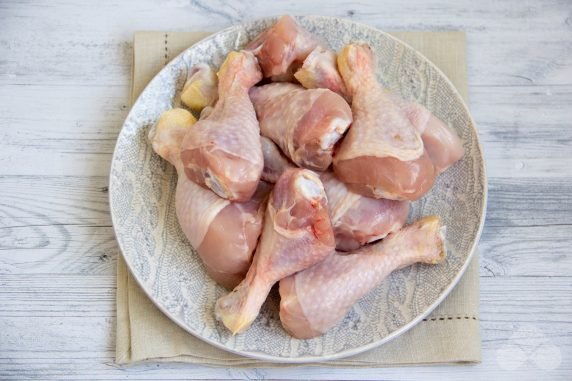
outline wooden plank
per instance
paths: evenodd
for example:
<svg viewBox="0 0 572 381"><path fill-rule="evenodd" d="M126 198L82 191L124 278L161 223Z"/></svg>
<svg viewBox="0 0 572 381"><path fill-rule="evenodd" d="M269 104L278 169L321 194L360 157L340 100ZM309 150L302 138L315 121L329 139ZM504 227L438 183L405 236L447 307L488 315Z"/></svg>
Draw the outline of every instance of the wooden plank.
<svg viewBox="0 0 572 381"><path fill-rule="evenodd" d="M5 228L30 226L69 225L82 225L105 226L111 225L109 213L108 190L108 177L62 176L0 176L0 226Z"/></svg>
<svg viewBox="0 0 572 381"><path fill-rule="evenodd" d="M0 280L0 378L8 379L37 376L44 378L70 377L76 379L117 379L136 374L136 378L151 379L159 377L168 379L199 378L256 378L357 379L392 378L399 379L423 379L427 376L437 376L445 369L450 378L482 379L486 377L503 378L508 376L533 377L548 376L552 379L572 372L572 323L569 318L572 313L572 278L541 277L534 283L522 278L482 278L481 312L484 358L483 363L475 366L461 366L444 368L428 367L401 369L342 369L333 371L322 368L258 369L235 369L231 370L172 364L152 364L123 368L113 365L114 337L114 289L115 281L113 276L83 276L45 274L27 278L5 274ZM515 346L527 351L529 346L542 346L553 345L561 358L557 369L546 373L533 362L534 354L529 354L531 359L514 370L509 369L501 350ZM525 339L515 336L514 332L528 335Z"/></svg>
<svg viewBox="0 0 572 381"><path fill-rule="evenodd" d="M570 154L572 143L572 129L565 127L569 123L566 116L572 103L572 86L551 87L539 86L525 86L523 87L478 87L471 89L470 100L471 112L476 122L484 150L487 163L488 175L492 177L556 177L563 176L572 177L572 158Z"/></svg>
<svg viewBox="0 0 572 381"><path fill-rule="evenodd" d="M528 226L551 225L572 225L572 178L561 177L563 178L518 178L514 179L500 178L489 179L489 189L486 226Z"/></svg>
<svg viewBox="0 0 572 381"><path fill-rule="evenodd" d="M40 273L61 274L114 274L116 267L116 259L120 252L111 226L53 225L35 225L30 226L11 228L0 228L0 273L21 274L35 274Z"/></svg>
<svg viewBox="0 0 572 381"><path fill-rule="evenodd" d="M96 175L105 176L109 174L111 159L117 137L128 111L129 94L125 87L104 87L66 86L51 87L33 86L2 86L0 90L0 138L3 142L3 149L0 153L0 174L63 175ZM37 105L31 112L29 104Z"/></svg>
<svg viewBox="0 0 572 381"><path fill-rule="evenodd" d="M510 227L495 227L486 225L479 246L479 252L481 256L480 269L481 277L517 276L524 277L553 276L569 277L572 272L572 256L569 251L572 244L572 225L538 226Z"/></svg>
<svg viewBox="0 0 572 381"><path fill-rule="evenodd" d="M24 2L4 2L0 16L3 32L0 40L0 84L24 83L29 84L83 84L128 85L131 60L130 41L135 30L216 30L251 19L286 13L326 15L350 18L386 30L466 30L468 35L470 85L503 84L508 85L537 84L572 84L569 73L572 67L569 2L565 0L548 0L529 3L525 6L515 1L495 3L465 0L452 3L445 0L433 1L429 4L396 0L384 1L383 5L373 2L340 1L333 3L327 0L307 1L299 0L282 3L234 0L222 2L190 1L171 1L161 5L160 13L152 0L139 1L135 3L111 0L82 4L65 1L54 1L49 4L36 0ZM67 16L62 18L62 9Z"/></svg>

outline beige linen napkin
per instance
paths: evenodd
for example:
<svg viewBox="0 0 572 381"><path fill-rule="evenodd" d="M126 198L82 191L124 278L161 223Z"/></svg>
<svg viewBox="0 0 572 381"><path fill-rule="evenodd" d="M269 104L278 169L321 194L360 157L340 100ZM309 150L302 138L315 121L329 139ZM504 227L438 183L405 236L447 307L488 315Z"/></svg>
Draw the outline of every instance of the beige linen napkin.
<svg viewBox="0 0 572 381"><path fill-rule="evenodd" d="M348 367L377 367L437 363L479 362L481 358L478 311L479 307L479 276L478 255L475 255L466 273L454 290L436 310L411 330L380 347L352 357L312 365ZM215 366L252 367L277 367L294 365L271 363L239 356L214 347L184 331L158 310L146 296L129 273L123 258L119 255L117 277L117 326L116 361L121 364L146 360L157 361L176 361ZM150 79L171 59L208 33L182 33L138 32L134 38L133 99L138 96ZM443 71L466 99L467 93L465 50L465 35L461 32L406 32L393 34L423 53Z"/></svg>

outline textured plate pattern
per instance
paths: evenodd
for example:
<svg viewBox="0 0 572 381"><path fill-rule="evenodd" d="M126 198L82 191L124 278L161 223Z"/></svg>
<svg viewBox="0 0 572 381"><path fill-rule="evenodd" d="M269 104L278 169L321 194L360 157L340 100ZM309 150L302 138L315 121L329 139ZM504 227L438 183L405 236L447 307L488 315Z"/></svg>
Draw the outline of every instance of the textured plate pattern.
<svg viewBox="0 0 572 381"><path fill-rule="evenodd" d="M217 346L243 355L281 362L302 362L328 359L355 354L385 342L408 329L432 310L448 293L463 273L478 238L483 223L486 198L486 184L483 160L475 127L467 109L457 92L439 70L418 53L389 35L364 25L329 17L300 17L301 24L313 33L322 37L336 50L348 42L364 41L370 44L377 56L379 79L387 86L401 93L405 98L417 100L454 128L462 138L466 152L463 160L440 176L431 192L414 205L412 218L430 214L439 214L447 225L448 257L446 262L437 266L418 265L396 272L385 282L359 302L339 325L322 337L309 340L294 340L282 329L278 317L278 294L274 291L265 305L260 316L247 332L233 337L223 326L214 320L213 310L216 299L225 292L206 275L200 260L178 226L174 209L175 171L170 165L154 154L146 139L150 127L163 111L179 104L178 97L189 67L202 61L218 66L230 50L238 49L258 33L272 24L275 19L265 19L227 29L196 44L169 63L152 81L137 100L128 116L118 139L111 171L110 186L111 212L118 241L130 270L146 292L159 308L187 331Z"/></svg>

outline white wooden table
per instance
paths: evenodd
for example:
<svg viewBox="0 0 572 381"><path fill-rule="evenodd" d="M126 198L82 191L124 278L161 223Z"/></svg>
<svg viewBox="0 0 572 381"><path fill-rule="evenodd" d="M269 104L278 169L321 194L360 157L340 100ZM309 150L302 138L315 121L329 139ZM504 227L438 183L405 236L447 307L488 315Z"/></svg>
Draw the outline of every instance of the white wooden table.
<svg viewBox="0 0 572 381"><path fill-rule="evenodd" d="M101 0L92 2L4 0L0 2L0 254L0 379L36 378L109 379L140 378L146 379L221 378L398 379L538 379L542 374L548 379L572 377L572 5L571 0L454 1L339 1L325 0L274 2L247 0L220 1L170 0L159 5L150 0L141 1ZM129 106L132 35L135 30L216 30L244 20L283 13L332 15L351 18L386 30L463 30L467 32L470 105L484 145L490 183L488 216L481 242L481 306L483 361L480 365L351 370L310 368L243 370L219 369L179 364L152 364L123 368L114 364L115 297L115 262L119 253L109 218L107 186L112 150ZM507 361L522 355L520 363Z"/></svg>

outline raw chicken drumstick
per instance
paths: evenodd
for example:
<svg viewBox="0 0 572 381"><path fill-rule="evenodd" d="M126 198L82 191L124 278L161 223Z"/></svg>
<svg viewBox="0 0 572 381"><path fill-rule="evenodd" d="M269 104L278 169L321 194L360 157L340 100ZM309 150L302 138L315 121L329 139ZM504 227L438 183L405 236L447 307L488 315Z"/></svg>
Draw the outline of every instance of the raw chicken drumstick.
<svg viewBox="0 0 572 381"><path fill-rule="evenodd" d="M409 211L409 202L383 199L374 199L360 195L351 191L330 172L325 172L320 175L328 198L329 211L336 241L336 249L343 251L355 250L366 244L383 238L388 234L399 230L403 226L407 219Z"/></svg>
<svg viewBox="0 0 572 381"><path fill-rule="evenodd" d="M261 79L261 74L255 57L249 52L230 52L219 71L219 100L208 116L199 120L194 128L189 130L183 141L181 155L187 177L199 184L208 187L221 197L234 201L246 201L250 199L257 187L263 167L263 161L259 135L259 126L253 106L248 95L249 89Z"/></svg>
<svg viewBox="0 0 572 381"><path fill-rule="evenodd" d="M256 318L272 286L281 279L318 263L334 251L335 245L333 233L328 213L327 200L322 184L317 175L310 171L299 169L289 169L280 177L271 194L264 220L263 232L251 266L244 280L229 294L219 299L215 307L215 314L233 334L246 330Z"/></svg>
<svg viewBox="0 0 572 381"><path fill-rule="evenodd" d="M411 123L421 135L425 149L434 166L437 173L440 174L460 159L464 153L464 149L461 141L455 131L453 130L423 106L414 102L409 102L404 105L404 109Z"/></svg>
<svg viewBox="0 0 572 381"><path fill-rule="evenodd" d="M286 15L279 18L275 25L264 31L245 47L246 50L252 50L257 57L265 77L270 77L276 81L280 80L285 81L291 80L293 73L297 67L301 65L304 60L317 45L319 41L307 31L297 24L291 16Z"/></svg>
<svg viewBox="0 0 572 381"><path fill-rule="evenodd" d="M363 44L349 44L344 47L338 56L338 67L352 100L353 124L347 135L341 143L334 159L334 170L338 178L356 192L369 197L403 200L415 200L425 194L432 186L436 175L436 171L424 147L421 137L409 120L404 110L395 103L389 93L381 87L376 78L374 58L370 46Z"/></svg>
<svg viewBox="0 0 572 381"><path fill-rule="evenodd" d="M231 289L243 279L250 265L253 253L262 229L262 220L270 187L261 182L259 188L252 199L243 203L231 202L221 198L209 190L202 187L187 178L180 157L180 145L185 135L196 121L188 111L181 109L173 109L163 113L158 122L150 132L149 137L155 152L176 167L178 176L175 200L177 217L184 233L203 261L209 274L217 283Z"/></svg>
<svg viewBox="0 0 572 381"><path fill-rule="evenodd" d="M334 51L318 46L308 56L304 61L303 65L294 75L297 80L306 88L327 88L339 94L349 100L350 98L344 83L337 68L337 56Z"/></svg>
<svg viewBox="0 0 572 381"><path fill-rule="evenodd" d="M417 263L436 264L443 261L446 255L444 238L439 217L431 216L422 219L389 236L379 243L364 247L348 255L334 254L314 266L280 281L279 291L281 296L280 311L280 319L284 328L296 338L305 339L321 335L341 321L353 305L362 297L382 282L393 271Z"/></svg>
<svg viewBox="0 0 572 381"><path fill-rule="evenodd" d="M328 168L332 161L333 149L336 142L341 138L352 122L352 115L350 107L342 97L328 89L306 89L298 85L287 83L275 83L254 88L249 92L255 107L260 124L261 134L273 140L293 162L302 167L322 171Z"/></svg>

